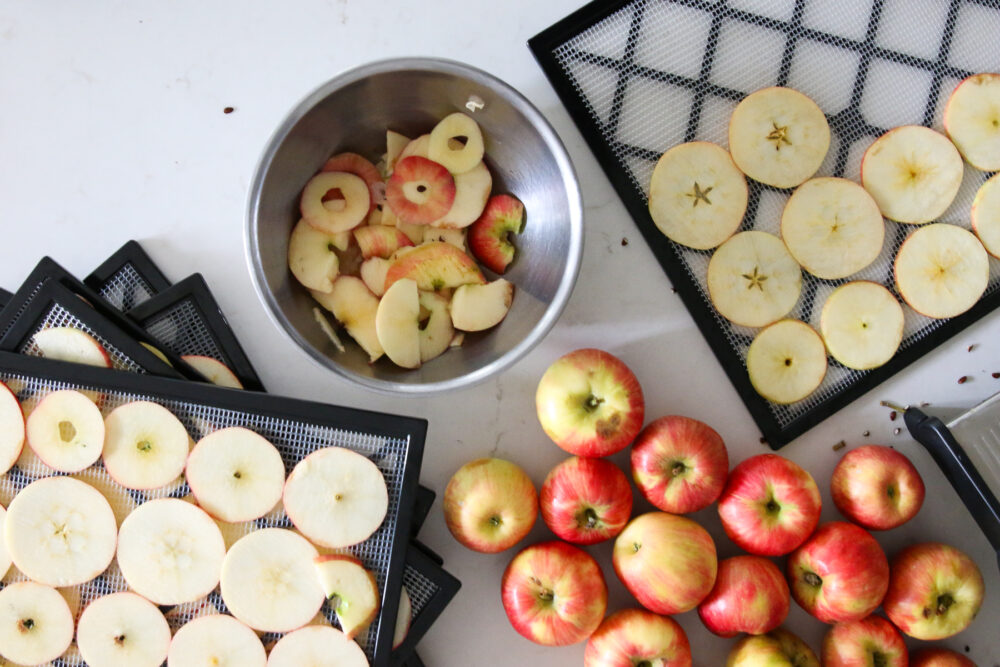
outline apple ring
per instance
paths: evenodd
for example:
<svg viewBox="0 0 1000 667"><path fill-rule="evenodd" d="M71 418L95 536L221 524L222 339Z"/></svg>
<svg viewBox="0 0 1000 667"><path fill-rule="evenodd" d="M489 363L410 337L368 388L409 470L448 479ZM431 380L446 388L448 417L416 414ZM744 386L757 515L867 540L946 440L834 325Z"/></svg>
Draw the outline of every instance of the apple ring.
<svg viewBox="0 0 1000 667"><path fill-rule="evenodd" d="M443 119L431 130L428 151L428 158L442 165L454 174L463 173L472 169L481 162L484 154L484 143L481 131L477 123L465 113L456 112Z"/></svg>
<svg viewBox="0 0 1000 667"><path fill-rule="evenodd" d="M306 185L301 196L300 205L301 214L308 224L320 231L329 234L335 234L352 229L360 224L368 214L371 202L371 196L368 186L360 176L346 172L321 172L312 178ZM343 198L343 204L334 203L340 200L325 202L324 199L330 191L339 191Z"/></svg>

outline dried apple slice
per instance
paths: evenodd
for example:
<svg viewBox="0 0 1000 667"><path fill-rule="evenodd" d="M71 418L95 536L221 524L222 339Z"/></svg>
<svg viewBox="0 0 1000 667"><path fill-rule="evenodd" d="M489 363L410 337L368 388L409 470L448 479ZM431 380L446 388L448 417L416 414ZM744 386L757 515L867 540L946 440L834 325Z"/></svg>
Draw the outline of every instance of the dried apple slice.
<svg viewBox="0 0 1000 667"><path fill-rule="evenodd" d="M346 328L348 333L368 354L372 363L382 356L384 352L376 334L375 321L379 300L365 285L361 279L353 276L341 275L334 283L333 290L329 293L311 292L312 296L325 308L333 313L336 319Z"/></svg>
<svg viewBox="0 0 1000 667"><path fill-rule="evenodd" d="M378 305L375 321L376 332L380 344L391 361L404 368L418 368L421 363L419 332L419 297L416 282L411 279L402 279L393 283L385 292Z"/></svg>
<svg viewBox="0 0 1000 667"><path fill-rule="evenodd" d="M197 371L207 380L213 384L220 386L237 389L243 389L243 385L235 374L224 364L220 361L211 357L200 355L183 355L180 357Z"/></svg>
<svg viewBox="0 0 1000 667"><path fill-rule="evenodd" d="M166 659L171 638L170 627L162 612L154 605L140 596L130 592L120 592L97 598L88 605L80 616L77 628L77 643L82 657L90 667L159 667Z"/></svg>
<svg viewBox="0 0 1000 667"><path fill-rule="evenodd" d="M331 235L350 230L362 223L370 211L371 197L367 184L360 176L346 172L321 172L308 181L303 190L300 200L300 213L308 224L321 231ZM328 200L331 193L339 196Z"/></svg>
<svg viewBox="0 0 1000 667"><path fill-rule="evenodd" d="M820 336L812 327L798 320L786 319L774 323L761 330L748 349L746 362L749 378L755 390L766 399L781 404L789 404L805 398L818 388L826 374L827 366L826 349Z"/></svg>
<svg viewBox="0 0 1000 667"><path fill-rule="evenodd" d="M943 114L943 124L948 135L964 158L974 167L983 171L1000 171L1000 74L984 73L971 76L960 82L949 98Z"/></svg>
<svg viewBox="0 0 1000 667"><path fill-rule="evenodd" d="M502 321L511 307L515 286L501 277L500 279L483 285L472 284L459 286L455 291L450 306L453 328L465 331L480 331L493 327Z"/></svg>
<svg viewBox="0 0 1000 667"><path fill-rule="evenodd" d="M1000 258L1000 175L994 175L980 187L973 202L971 210L971 220L973 229L986 250L995 257Z"/></svg>
<svg viewBox="0 0 1000 667"><path fill-rule="evenodd" d="M334 235L328 234L315 228L302 219L296 224L289 239L288 262L291 272L300 283L307 288L328 293L332 288L333 280L339 275L339 258L336 251L343 242Z"/></svg>
<svg viewBox="0 0 1000 667"><path fill-rule="evenodd" d="M54 588L33 582L20 582L11 584L0 590L0 653L6 660L25 665L37 665L54 660L66 652L72 642L74 629L74 618L65 600Z"/></svg>
<svg viewBox="0 0 1000 667"><path fill-rule="evenodd" d="M429 138L428 157L447 168L451 173L458 174L470 171L481 163L485 151L483 137L479 126L469 115L456 111L442 119L432 130Z"/></svg>
<svg viewBox="0 0 1000 667"><path fill-rule="evenodd" d="M16 396L5 383L0 382L0 475L6 473L17 461L21 454L26 437L26 428L25 417L21 405Z"/></svg>
<svg viewBox="0 0 1000 667"><path fill-rule="evenodd" d="M44 463L53 469L64 472L76 472L88 467L100 459L105 436L104 418L92 400L78 391L67 389L52 392L44 396L26 420L26 435L29 446Z"/></svg>
<svg viewBox="0 0 1000 667"><path fill-rule="evenodd" d="M112 362L108 354L101 344L91 335L83 331L70 327L51 327L39 331L33 335L32 340L46 358L106 368L112 367Z"/></svg>
<svg viewBox="0 0 1000 667"><path fill-rule="evenodd" d="M345 554L319 555L314 561L321 588L337 616L341 628L349 640L353 638L376 617L380 606L380 595L374 575L365 568L359 559Z"/></svg>
<svg viewBox="0 0 1000 667"><path fill-rule="evenodd" d="M985 291L989 281L989 261L987 252L973 233L954 225L935 223L916 230L905 240L897 253L894 267L895 279L898 293L915 311L931 318L950 318L965 312L975 304Z"/></svg>
<svg viewBox="0 0 1000 667"><path fill-rule="evenodd" d="M892 358L902 341L904 322L904 315L902 307L892 294L882 285L868 281L857 281L841 285L829 295L821 311L820 329L828 351L840 364L856 370L867 370L881 366Z"/></svg>
<svg viewBox="0 0 1000 667"><path fill-rule="evenodd" d="M454 337L454 328L452 324L448 299L439 294L431 292L420 292L419 296L421 328L419 334L420 356L421 364L442 355L447 349Z"/></svg>
<svg viewBox="0 0 1000 667"><path fill-rule="evenodd" d="M190 620L177 630L170 644L167 659L168 667L213 666L220 667L265 667L267 660L266 652L258 635L248 626L229 615L212 614Z"/></svg>
<svg viewBox="0 0 1000 667"><path fill-rule="evenodd" d="M492 186L492 176L484 163L480 162L477 166L463 173L454 174L455 184L455 197L450 209L443 217L430 223L434 228L449 229L462 229L474 223L483 212L489 198ZM425 232L424 240L429 240Z"/></svg>
<svg viewBox="0 0 1000 667"><path fill-rule="evenodd" d="M128 488L142 490L159 488L168 484L182 474L189 451L189 436L184 426L169 410L158 404L146 401L134 401L115 408L105 419L105 437L103 453L104 466L110 476L119 484Z"/></svg>
<svg viewBox="0 0 1000 667"><path fill-rule="evenodd" d="M318 667L369 667L369 663L363 651L357 643L351 640L342 632L330 626L310 625L285 635L272 647L268 662L268 667L301 667L305 665L314 665Z"/></svg>
<svg viewBox="0 0 1000 667"><path fill-rule="evenodd" d="M456 197L455 179L444 166L425 158L417 156L410 156L399 160L387 184L386 197L389 206L398 218L404 222L414 224L429 224L441 218L450 211Z"/></svg>

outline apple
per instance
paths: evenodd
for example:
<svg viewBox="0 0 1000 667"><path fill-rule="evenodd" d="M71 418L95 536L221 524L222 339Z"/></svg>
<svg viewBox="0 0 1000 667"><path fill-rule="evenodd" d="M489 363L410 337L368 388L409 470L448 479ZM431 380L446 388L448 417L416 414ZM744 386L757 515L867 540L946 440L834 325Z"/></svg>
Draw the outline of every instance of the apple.
<svg viewBox="0 0 1000 667"><path fill-rule="evenodd" d="M703 422L683 416L666 416L653 421L640 432L632 446L630 457L632 477L643 496L658 509L675 514L685 514L701 510L717 500L725 487L729 465L727 450L719 434Z"/></svg>
<svg viewBox="0 0 1000 667"><path fill-rule="evenodd" d="M421 227L422 231L422 242L434 242L438 241L448 243L465 253L469 253L467 238L470 230L462 229L448 228L426 227Z"/></svg>
<svg viewBox="0 0 1000 667"><path fill-rule="evenodd" d="M523 203L511 195L501 194L489 198L481 215L469 228L468 237L469 248L475 257L485 266L497 274L503 274L515 256L517 250L510 240L511 235L520 233L524 226L525 211Z"/></svg>
<svg viewBox="0 0 1000 667"><path fill-rule="evenodd" d="M369 290L361 279L353 276L341 275L334 281L332 290L329 294L315 291L310 292L314 299L323 307L333 313L335 317L346 329L351 336L369 356L369 360L372 364L385 353L376 334L375 320L379 299Z"/></svg>
<svg viewBox="0 0 1000 667"><path fill-rule="evenodd" d="M113 364L111 359L104 347L91 335L81 330L66 326L45 328L32 335L32 341L43 357L98 367L111 368Z"/></svg>
<svg viewBox="0 0 1000 667"><path fill-rule="evenodd" d="M831 480L831 492L834 503L845 517L870 530L886 530L897 527L913 518L919 511L924 500L925 488L920 474L907 457L892 448L878 445L866 445L848 452L838 463L833 472Z"/></svg>
<svg viewBox="0 0 1000 667"><path fill-rule="evenodd" d="M300 200L300 210L302 217L309 225L326 234L331 235L350 230L362 223L368 214L371 204L371 197L368 186L360 176L344 171L320 172L309 180L303 190ZM331 201L328 196L332 193L339 195Z"/></svg>
<svg viewBox="0 0 1000 667"><path fill-rule="evenodd" d="M187 620L175 633L170 644L167 659L168 667L184 667L188 665L209 665L251 667L266 667L266 652L260 639L253 630L233 617L211 610L207 615L203 615Z"/></svg>
<svg viewBox="0 0 1000 667"><path fill-rule="evenodd" d="M946 105L943 116L944 127L949 137L963 156L972 166L983 171L1000 171L1000 115L997 110L1000 106L1000 73L981 73L965 78L953 91Z"/></svg>
<svg viewBox="0 0 1000 667"><path fill-rule="evenodd" d="M536 410L543 430L559 447L574 455L592 457L608 456L625 448L637 435L643 423L645 408L642 390L636 377L624 362L607 352L598 349L584 348L565 355L550 365L540 380L536 392Z"/></svg>
<svg viewBox="0 0 1000 667"><path fill-rule="evenodd" d="M505 570L501 583L502 603L509 620L516 631L529 640L546 646L563 646L581 642L593 634L603 620L607 605L607 586L597 562L582 549L559 541L548 541L527 547L517 554Z"/></svg>
<svg viewBox="0 0 1000 667"><path fill-rule="evenodd" d="M238 377L222 362L212 357L201 355L181 355L181 359L190 365L208 381L218 386L240 389L244 388Z"/></svg>
<svg viewBox="0 0 1000 667"><path fill-rule="evenodd" d="M698 614L705 626L713 633L722 637L732 637L742 632L753 635L765 634L779 627L787 616L790 606L789 588L779 568L768 559L759 556L743 555L719 561L717 578L711 592L698 606Z"/></svg>
<svg viewBox="0 0 1000 667"><path fill-rule="evenodd" d="M511 547L526 536L534 524L538 514L538 497L534 486L525 472L515 464L499 458L483 458L466 463L451 478L446 488L443 503L446 525L457 541L469 549L484 553L496 553Z"/></svg>
<svg viewBox="0 0 1000 667"><path fill-rule="evenodd" d="M385 161L387 174L391 174L400 155L411 140L403 134L391 130L387 130L386 135L386 148Z"/></svg>
<svg viewBox="0 0 1000 667"><path fill-rule="evenodd" d="M450 307L452 324L457 329L464 331L480 331L493 327L502 321L510 309L514 292L514 285L501 278L486 284L472 284L462 285L457 288L452 298Z"/></svg>
<svg viewBox="0 0 1000 667"><path fill-rule="evenodd" d="M757 393L776 404L790 404L806 398L820 386L827 373L827 351L822 338L812 327L801 321L793 319L783 319L767 326L759 332L750 345L745 361L750 382Z"/></svg>
<svg viewBox="0 0 1000 667"><path fill-rule="evenodd" d="M692 663L690 644L682 627L671 618L658 615L643 609L621 609L606 618L588 640L584 656L584 667L631 667L645 665L664 667L691 667Z"/></svg>
<svg viewBox="0 0 1000 667"><path fill-rule="evenodd" d="M899 348L903 335L905 317L902 307L889 290L881 284L869 281L855 281L838 286L827 298L821 311L820 328L823 340L830 355L843 365L858 370L867 370L878 367L889 361Z"/></svg>
<svg viewBox="0 0 1000 667"><path fill-rule="evenodd" d="M359 274L363 282L375 296L380 297L385 293L385 278L392 261L378 257L373 257L362 262L359 270Z"/></svg>
<svg viewBox="0 0 1000 667"><path fill-rule="evenodd" d="M935 648L922 648L911 654L909 663L910 667L976 667L974 662L962 655L953 651L941 648Z"/></svg>
<svg viewBox="0 0 1000 667"><path fill-rule="evenodd" d="M734 645L730 652L725 667L820 667L821 663L812 650L804 641L789 631L779 628L763 635L752 635L744 637Z"/></svg>
<svg viewBox="0 0 1000 667"><path fill-rule="evenodd" d="M0 656L15 663L22 664L39 665L56 659L66 651L72 642L74 631L74 619L66 601L58 591L48 586L29 581L11 583L0 591Z"/></svg>
<svg viewBox="0 0 1000 667"><path fill-rule="evenodd" d="M419 292L420 314L421 318L419 336L421 364L425 363L443 354L451 345L456 333L452 323L448 299L440 294L432 292Z"/></svg>
<svg viewBox="0 0 1000 667"><path fill-rule="evenodd" d="M903 633L920 640L935 640L947 638L964 630L973 620L981 607L984 595L983 577L975 562L967 555L955 547L939 543L922 543L905 548L893 558L890 569L891 574L883 605L886 615Z"/></svg>
<svg viewBox="0 0 1000 667"><path fill-rule="evenodd" d="M818 487L810 474L792 461L775 454L762 454L747 459L736 466L730 473L727 484L719 501L718 510L725 532L739 547L752 554L768 556L784 555L795 549L806 540L818 524L821 510L821 499Z"/></svg>
<svg viewBox="0 0 1000 667"><path fill-rule="evenodd" d="M973 230L988 253L995 257L1000 258L1000 175L995 175L981 185L974 199L970 213Z"/></svg>
<svg viewBox="0 0 1000 667"><path fill-rule="evenodd" d="M869 616L860 620L836 624L825 635L822 646L821 655L823 667L856 667L862 665L871 665L881 667L908 667L908 652L902 637L892 624L879 616Z"/></svg>
<svg viewBox="0 0 1000 667"><path fill-rule="evenodd" d="M119 406L110 412L105 419L105 437L103 451L103 465L109 476L119 484L130 489L144 490L160 488L175 480L183 473L189 452L190 438L186 428L172 412L157 403L146 401L132 401Z"/></svg>
<svg viewBox="0 0 1000 667"><path fill-rule="evenodd" d="M572 457L562 462L550 471L541 487L539 503L543 520L558 537L571 543L589 545L609 539L619 534L630 518L632 507L632 493L626 475L612 462L601 459Z"/></svg>
<svg viewBox="0 0 1000 667"><path fill-rule="evenodd" d="M455 198L456 191L454 178L445 167L438 163L421 156L413 155L399 159L387 183L386 192L387 204L399 219L410 224L428 224L444 216L450 210Z"/></svg>
<svg viewBox="0 0 1000 667"><path fill-rule="evenodd" d="M644 607L658 614L675 614L695 608L711 591L716 579L718 565L715 544L706 530L690 519L662 512L651 512L635 517L615 539L613 554L613 566L620 580Z"/></svg>
<svg viewBox="0 0 1000 667"><path fill-rule="evenodd" d="M965 312L977 302L988 286L990 270L988 254L979 239L970 231L952 224L936 223L921 228L910 234L898 250L894 266L894 273L897 290L902 298L917 312L931 318L950 318Z"/></svg>
<svg viewBox="0 0 1000 667"><path fill-rule="evenodd" d="M386 274L385 285L386 290L397 280L408 278L415 280L419 289L426 291L439 291L443 289L458 287L465 284L484 284L485 280L472 257L447 242L431 241L420 245L404 253L397 253Z"/></svg>
<svg viewBox="0 0 1000 667"><path fill-rule="evenodd" d="M430 133L428 148L428 157L447 168L452 173L460 173L467 172L481 163L485 149L481 129L472 117L462 112L455 112L447 116L437 123Z"/></svg>
<svg viewBox="0 0 1000 667"><path fill-rule="evenodd" d="M416 282L408 277L396 281L385 291L378 304L375 320L375 329L378 340L388 358L395 364L404 368L418 368L421 364L419 333L419 318L420 312L419 295Z"/></svg>

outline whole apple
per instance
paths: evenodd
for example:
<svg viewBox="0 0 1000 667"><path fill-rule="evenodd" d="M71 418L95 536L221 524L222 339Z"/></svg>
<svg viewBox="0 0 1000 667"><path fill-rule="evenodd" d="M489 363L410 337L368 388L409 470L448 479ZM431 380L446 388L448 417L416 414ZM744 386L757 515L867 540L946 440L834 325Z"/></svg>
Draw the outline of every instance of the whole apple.
<svg viewBox="0 0 1000 667"><path fill-rule="evenodd" d="M957 548L942 543L924 543L907 547L893 558L888 591L883 602L883 608L888 617L903 633L920 640L937 640L953 636L968 627L980 609L984 595L984 582L980 570L972 559Z"/></svg>
<svg viewBox="0 0 1000 667"><path fill-rule="evenodd" d="M578 544L590 545L609 539L620 533L630 518L632 507L632 492L626 475L612 462L602 459L572 457L562 462L550 471L541 487L539 505L544 522L561 539Z"/></svg>
<svg viewBox="0 0 1000 667"><path fill-rule="evenodd" d="M675 514L685 514L701 510L717 500L725 487L729 466L727 450L719 434L703 422L683 416L666 416L653 421L642 430L633 444L630 457L633 480L644 497L658 509Z"/></svg>
<svg viewBox="0 0 1000 667"><path fill-rule="evenodd" d="M837 521L824 524L800 547L788 557L787 570L792 596L801 607L821 621L828 623L841 623L861 620L873 612L882 602L889 584L889 565L886 555L874 537L862 528L850 523Z"/></svg>
<svg viewBox="0 0 1000 667"><path fill-rule="evenodd" d="M818 487L810 474L792 461L774 454L762 454L743 461L731 471L725 488L719 501L718 510L726 534L740 547L753 555L774 556L787 554L802 544L817 527L821 511L821 498Z"/></svg>
<svg viewBox="0 0 1000 667"><path fill-rule="evenodd" d="M504 572L501 585L502 601L506 613L515 630L530 641L549 646L563 646L580 642L588 638L600 625L607 607L607 587L599 566L591 556L578 547L558 541L549 541L527 547L516 555Z"/></svg>
<svg viewBox="0 0 1000 667"><path fill-rule="evenodd" d="M925 488L920 474L906 456L889 447L877 445L866 445L848 452L835 467L831 480L831 490L833 501L842 514L852 521L870 530L885 530L897 527L913 518L921 508L925 493Z"/></svg>
<svg viewBox="0 0 1000 667"><path fill-rule="evenodd" d="M559 447L574 455L590 457L603 457L622 450L635 438L644 421L644 402L642 390L635 375L620 359L602 350L586 348L574 351L555 361L546 371L539 382L536 393L536 407L539 420L544 431Z"/></svg>
<svg viewBox="0 0 1000 667"><path fill-rule="evenodd" d="M462 466L451 478L446 488L443 501L446 524L455 539L468 548L482 553L496 553L511 547L525 537L532 528L538 513L538 502L536 490L527 474L514 463L499 458L485 458L472 461Z"/></svg>
<svg viewBox="0 0 1000 667"><path fill-rule="evenodd" d="M768 559L757 556L738 556L720 561L715 584L710 593L698 606L698 613L706 628L720 637L733 637L740 633L755 635L764 634L780 626L787 616L790 606L790 592L784 577L778 567Z"/></svg>
<svg viewBox="0 0 1000 667"><path fill-rule="evenodd" d="M866 665L876 665L880 667L908 667L908 652L902 637L892 624L879 616L869 616L861 620L834 625L824 637L821 653L822 664L826 667L854 667Z"/></svg>
<svg viewBox="0 0 1000 667"><path fill-rule="evenodd" d="M692 661L689 641L682 627L671 618L655 614L645 609L621 609L605 619L587 642L584 658L584 667L634 667L638 665L656 665L660 667L691 667Z"/></svg>
<svg viewBox="0 0 1000 667"><path fill-rule="evenodd" d="M910 660L910 667L977 667L973 661L962 655L953 651L941 648L932 648L920 649L912 654Z"/></svg>
<svg viewBox="0 0 1000 667"><path fill-rule="evenodd" d="M632 595L646 608L658 614L672 614L687 611L697 606L710 592L715 582L718 564L715 545L709 533L698 524L687 518L661 512L651 512L635 517L615 540L613 552L613 566L618 576Z"/></svg>
<svg viewBox="0 0 1000 667"><path fill-rule="evenodd" d="M727 658L726 667L820 667L820 661L810 647L801 639L789 631L779 628L763 635L749 635L744 637L733 646Z"/></svg>

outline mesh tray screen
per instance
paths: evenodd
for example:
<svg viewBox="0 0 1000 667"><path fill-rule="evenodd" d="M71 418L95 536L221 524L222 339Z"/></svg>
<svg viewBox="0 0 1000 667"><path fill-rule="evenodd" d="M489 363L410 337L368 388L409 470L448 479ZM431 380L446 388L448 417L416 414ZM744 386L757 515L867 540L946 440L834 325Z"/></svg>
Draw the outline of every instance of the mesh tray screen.
<svg viewBox="0 0 1000 667"><path fill-rule="evenodd" d="M224 363L229 362L220 349L199 311L190 300L184 300L144 323L143 329L178 355L195 355L208 356Z"/></svg>
<svg viewBox="0 0 1000 667"><path fill-rule="evenodd" d="M140 373L145 373L144 369L88 326L84 324L71 313L58 304L53 304L40 321L32 335L46 328L59 327L68 327L84 331L96 339L102 346L110 358L114 369ZM32 356L44 356L29 336L18 352Z"/></svg>
<svg viewBox="0 0 1000 667"><path fill-rule="evenodd" d="M126 263L104 283L98 291L103 298L120 311L125 312L154 296L156 292L131 263Z"/></svg>

